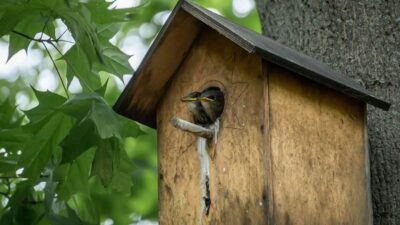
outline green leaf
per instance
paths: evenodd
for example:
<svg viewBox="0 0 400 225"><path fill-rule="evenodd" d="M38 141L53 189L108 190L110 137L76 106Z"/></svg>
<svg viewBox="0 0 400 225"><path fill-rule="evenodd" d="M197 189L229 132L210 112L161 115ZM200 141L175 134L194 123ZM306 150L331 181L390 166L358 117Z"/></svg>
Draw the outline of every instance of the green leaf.
<svg viewBox="0 0 400 225"><path fill-rule="evenodd" d="M32 88L39 103L36 107L30 110L26 111L25 112L25 113L32 123L32 121L38 121L42 119L48 115L49 114L57 110L67 99L62 96L59 95L52 92L46 91L47 92L42 92Z"/></svg>
<svg viewBox="0 0 400 225"><path fill-rule="evenodd" d="M101 140L96 150L95 157L93 163L91 175L95 175L99 176L101 181L102 181L102 184L106 187L111 183L113 176L113 162L115 159L114 155L118 153L119 151L119 140L115 138L109 138L111 139Z"/></svg>
<svg viewBox="0 0 400 225"><path fill-rule="evenodd" d="M107 41L114 37L117 34L120 29L120 24L116 24L112 23L113 24L103 24L98 26L97 29L97 34L101 40L103 40Z"/></svg>
<svg viewBox="0 0 400 225"><path fill-rule="evenodd" d="M61 145L63 149L62 156L62 164L71 162L91 147L97 144L98 140L98 136L94 134L95 130L93 122L89 120L84 120L74 125L69 134L63 141Z"/></svg>
<svg viewBox="0 0 400 225"><path fill-rule="evenodd" d="M0 148L4 148L10 151L14 152L21 149L25 146L25 143L31 139L32 135L28 132L25 131L21 128L13 128L15 129L1 130L0 131Z"/></svg>
<svg viewBox="0 0 400 225"><path fill-rule="evenodd" d="M46 29L44 31L45 35L46 34L53 39L57 39L59 37L56 37L56 33L55 32L56 28L54 24L54 23L55 22L50 19L47 24Z"/></svg>
<svg viewBox="0 0 400 225"><path fill-rule="evenodd" d="M31 15L26 15L24 18L14 29L16 31L26 35L32 38L34 38L35 34L41 32L44 26L45 22L46 22L44 18L38 14L33 14ZM31 42L31 40L18 34L14 33L10 33L9 49L8 57L7 61L8 60L16 53L22 49L27 50L30 42Z"/></svg>
<svg viewBox="0 0 400 225"><path fill-rule="evenodd" d="M88 64L90 68L93 62L99 61L103 63L103 59L101 53L101 46L99 42L98 38L96 34L94 25L90 22L90 13L86 7L80 7L70 8L66 7L63 9L57 9L56 14L60 16L69 29L77 44L83 51L88 59Z"/></svg>
<svg viewBox="0 0 400 225"><path fill-rule="evenodd" d="M63 150L62 163L72 162L78 156L91 147L95 146L99 146L102 140L112 138L114 137L119 138L121 137L120 132L121 130L120 123L116 114L106 102L99 96L93 93L83 93L75 96L64 104L60 109L61 111L78 119L79 123L75 124L68 136L64 140L62 143Z"/></svg>
<svg viewBox="0 0 400 225"><path fill-rule="evenodd" d="M138 136L146 134L145 132L141 130L139 125L135 122L132 120L122 116L119 116L120 123L122 124L121 135L123 137L138 137Z"/></svg>
<svg viewBox="0 0 400 225"><path fill-rule="evenodd" d="M105 139L113 137L120 137L120 126L117 115L112 109L105 101L102 97L94 93L82 93L75 96L70 100L65 103L60 109L63 112L75 117L79 120L85 119L86 120L90 120L94 123L96 131L100 138Z"/></svg>
<svg viewBox="0 0 400 225"><path fill-rule="evenodd" d="M115 75L122 79L122 76L126 74L132 74L133 70L129 63L129 56L121 51L120 49L114 46L109 43L103 45L106 46L103 48L102 53L104 55L103 59L104 63L103 64L97 63L94 64L94 68L98 69L99 71L101 70Z"/></svg>
<svg viewBox="0 0 400 225"><path fill-rule="evenodd" d="M0 37L7 34L13 30L24 18L24 17L20 15L26 15L30 13L33 13L34 10L30 4L17 4L13 5L8 5L8 7L2 9L3 13L0 19L0 28L1 26L0 33Z"/></svg>
<svg viewBox="0 0 400 225"><path fill-rule="evenodd" d="M134 166L132 162L130 160L125 150L121 149L120 151L119 158L119 162L118 164L114 164L114 171L112 181L110 185L111 187L121 193L127 194L127 195L131 193L131 187L133 186L132 181L132 173L134 170Z"/></svg>
<svg viewBox="0 0 400 225"><path fill-rule="evenodd" d="M134 15L137 15L139 7L122 9L109 9L110 6L112 2L98 1L89 1L89 2L85 4L85 5L90 12L91 16L91 18L95 23L102 24L109 24L126 21L131 20Z"/></svg>
<svg viewBox="0 0 400 225"><path fill-rule="evenodd" d="M72 80L74 76L76 76L84 89L95 90L101 87L101 83L100 78L98 74L92 71L88 58L84 51L78 45L74 45L73 47L66 52L62 58L66 61L67 67L67 79L69 84Z"/></svg>
<svg viewBox="0 0 400 225"><path fill-rule="evenodd" d="M1 103L0 106L0 129L12 128L17 127L21 124L23 117L17 110L16 106L11 103L10 99L7 99Z"/></svg>
<svg viewBox="0 0 400 225"><path fill-rule="evenodd" d="M96 102L92 105L90 118L94 123L96 127L97 132L100 138L105 139L113 137L117 137L120 138L120 125L116 114L109 105L105 104L104 100L101 102Z"/></svg>
<svg viewBox="0 0 400 225"><path fill-rule="evenodd" d="M30 193L32 186L31 182L27 181L22 181L17 184L16 187L15 193L13 193L13 194L8 204L8 205L12 207L16 206L22 202L23 200L27 198Z"/></svg>
<svg viewBox="0 0 400 225"><path fill-rule="evenodd" d="M100 222L99 214L96 207L90 197L87 195L81 193L73 196L71 200L68 201L68 205L73 209L79 217L79 218L85 222L92 224L99 224Z"/></svg>
<svg viewBox="0 0 400 225"><path fill-rule="evenodd" d="M71 209L68 205L66 206L67 212L67 216L63 216L57 215L53 213L48 214L47 217L54 225L92 225L92 224L82 221L78 216L73 209Z"/></svg>
<svg viewBox="0 0 400 225"><path fill-rule="evenodd" d="M117 115L112 109L105 101L102 97L94 93L83 93L75 96L70 100L65 103L60 109L61 111L73 116L80 120L84 118L93 121L97 132L100 138L104 139L112 137L120 137L120 126Z"/></svg>
<svg viewBox="0 0 400 225"><path fill-rule="evenodd" d="M6 211L5 213L1 215L0 222L1 225L13 225L13 219L11 210Z"/></svg>
<svg viewBox="0 0 400 225"><path fill-rule="evenodd" d="M60 202L60 193L58 193L57 202L54 201L55 195L56 186L56 182L63 182L63 180L67 180L63 177L57 177L61 175L56 173L58 172L56 170L54 174L55 182L47 182L44 190L45 194L45 200L46 218L51 224L64 225L87 225L88 223L83 222L76 214L73 209L68 206L65 201L61 200ZM64 211L65 207L67 212L67 217L59 215L60 211ZM79 174L74 174L74 177L69 177L69 179L78 178L82 175ZM68 177L73 174L67 174ZM60 173L64 176L66 174ZM85 187L88 188L88 186Z"/></svg>
<svg viewBox="0 0 400 225"><path fill-rule="evenodd" d="M106 92L109 79L105 80L107 81L98 89L94 91L99 95L104 97Z"/></svg>
<svg viewBox="0 0 400 225"><path fill-rule="evenodd" d="M73 195L77 193L87 193L88 189L88 183L90 170L91 166L91 162L93 161L94 154L93 150L86 152L80 156L73 162L69 164L64 164L58 167L55 172L55 180L59 182L57 187L57 191L58 195L61 200L67 200Z"/></svg>
<svg viewBox="0 0 400 225"><path fill-rule="evenodd" d="M29 45L30 41L31 40L22 37L16 34L12 33L11 33L9 38L8 56L7 61L9 61L12 57L12 56L18 52L23 49L26 51Z"/></svg>
<svg viewBox="0 0 400 225"><path fill-rule="evenodd" d="M95 102L100 102L104 101L103 98L95 93L81 93L74 96L63 104L59 109L60 111L65 113L78 119L79 121L88 116L89 112L92 107L92 103Z"/></svg>
<svg viewBox="0 0 400 225"><path fill-rule="evenodd" d="M36 212L33 207L26 204L22 204L13 208L14 223L20 225L25 225L31 223L33 222L31 221L36 221L38 218L38 214L37 216Z"/></svg>
<svg viewBox="0 0 400 225"><path fill-rule="evenodd" d="M0 168L1 174L7 174L7 173L15 171L17 163L17 161L13 160L4 159L0 159Z"/></svg>
<svg viewBox="0 0 400 225"><path fill-rule="evenodd" d="M72 119L69 117L61 113L55 113L37 123L28 125L26 129L34 134L33 138L29 141L27 143L22 152L21 157L18 163L18 168L24 168L22 176L27 178L32 181L36 180L47 164L52 154L64 138L68 133L72 125Z"/></svg>

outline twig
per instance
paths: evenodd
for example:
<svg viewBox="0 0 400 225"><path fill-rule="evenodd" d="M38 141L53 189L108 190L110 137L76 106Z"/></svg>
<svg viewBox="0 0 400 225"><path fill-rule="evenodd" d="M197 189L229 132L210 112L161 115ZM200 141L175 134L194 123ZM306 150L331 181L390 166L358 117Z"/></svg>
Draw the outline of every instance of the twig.
<svg viewBox="0 0 400 225"><path fill-rule="evenodd" d="M67 96L68 99L69 97L68 91L60 73L56 64L50 52L45 44L46 43L42 43L46 50L46 51L48 54L51 60L58 75L61 83Z"/></svg>
<svg viewBox="0 0 400 225"><path fill-rule="evenodd" d="M46 39L42 39L42 36L38 39L31 37L23 33L19 32L15 30L12 30L12 32L26 38L30 40L35 41L42 43L42 44L46 50L54 66L58 76L59 76L60 81L67 96L69 99L69 94L65 84L63 80L60 72L50 52L45 44L45 43L49 43L51 45L62 55L61 51L55 46L53 42L57 42L55 43L62 41L72 43L74 43L69 41L64 40L60 40L60 39L62 35L58 38L56 39L50 39L52 38ZM43 31L47 26L47 21L45 25L43 28Z"/></svg>
<svg viewBox="0 0 400 225"><path fill-rule="evenodd" d="M0 195L2 195L7 198L10 198L9 193L1 192L0 191Z"/></svg>
<svg viewBox="0 0 400 225"><path fill-rule="evenodd" d="M74 43L74 42L66 40L57 39L53 39L49 38L50 39L45 39L39 38L39 39L31 37L25 34L15 30L12 30L12 32L25 38L30 40L43 43L60 42Z"/></svg>
<svg viewBox="0 0 400 225"><path fill-rule="evenodd" d="M57 52L61 55L63 55L63 54L57 47L53 42L48 43L54 48L55 48Z"/></svg>
<svg viewBox="0 0 400 225"><path fill-rule="evenodd" d="M76 76L80 75L76 72L76 71L73 65L72 65L67 61L69 60L65 60L65 62ZM90 87L86 82L86 81L80 79L80 82L87 88L91 91L93 91ZM59 54L63 55L62 53L57 47L54 43L50 42L49 44L51 44L59 53Z"/></svg>
<svg viewBox="0 0 400 225"><path fill-rule="evenodd" d="M51 17L47 17L46 21L42 29L41 35L39 39L42 39L44 32L44 31L47 27L47 25Z"/></svg>
<svg viewBox="0 0 400 225"><path fill-rule="evenodd" d="M214 130L206 128L203 127L184 120L175 117L171 119L170 122L173 126L182 130L185 131L195 134L197 136L203 137L207 139L212 139L214 136Z"/></svg>
<svg viewBox="0 0 400 225"><path fill-rule="evenodd" d="M67 29L55 40L59 41L64 34L69 30Z"/></svg>
<svg viewBox="0 0 400 225"><path fill-rule="evenodd" d="M67 30L66 30L56 39L37 39L29 36L20 32L13 30L12 32L26 38L30 40L35 41L42 43L45 47L47 51L48 51L44 43L48 43L49 44L55 48L59 54L63 55L62 53L57 47L54 43L61 42L75 43L70 41L64 40L60 40L61 37L65 34ZM73 66L74 65L69 64L68 61L65 61L67 64L75 74L78 74ZM84 80L80 80L85 86L87 88L92 91L93 91L90 87ZM63 85L64 90L66 90L65 85L62 80L60 77L60 79ZM50 53L48 53L53 62L54 66L55 64L54 61L50 55ZM55 66L56 70L58 70L59 69ZM68 97L69 99L69 96L67 92L66 92ZM59 78L60 76L58 72Z"/></svg>

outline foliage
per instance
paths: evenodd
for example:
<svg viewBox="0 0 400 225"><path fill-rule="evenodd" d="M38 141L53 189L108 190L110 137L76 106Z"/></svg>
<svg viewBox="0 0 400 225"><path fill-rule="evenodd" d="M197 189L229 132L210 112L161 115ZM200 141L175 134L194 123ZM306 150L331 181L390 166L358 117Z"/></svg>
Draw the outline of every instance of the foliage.
<svg viewBox="0 0 400 225"><path fill-rule="evenodd" d="M154 19L158 13L168 13L177 1L149 0L136 8L118 9L111 8L112 3L101 0L80 1L76 0L1 0L0 5L0 38L8 43L8 60L20 51L31 52L38 50L42 53L43 57L33 74L19 74L19 77L11 81L0 79L0 92L7 90L8 95L0 95L0 224L98 224L108 218L112 218L115 224L128 224L140 216L153 219L157 217L157 168L155 134L153 130L133 122L116 114L110 106L120 94L115 80L133 72L128 60L130 56L121 51L117 46L121 44L121 37L129 33L139 33L137 28L149 23L158 30L162 24ZM238 18L232 14L232 1L214 1L198 0L197 2L207 7L217 8L222 14L240 23L249 25L253 29L259 31L258 19L254 9L248 17ZM60 84L55 91L39 91L32 86L38 79L38 74L50 67L57 76ZM25 110L21 110L16 101L18 93L26 93L34 105ZM82 87L81 93L72 93L69 88L75 78ZM156 32L149 36L140 36L147 45L154 39ZM115 38L116 45L111 44L110 39Z"/></svg>
<svg viewBox="0 0 400 225"><path fill-rule="evenodd" d="M105 99L108 81L102 83L100 71L120 76L134 72L128 62L129 56L108 41L118 32L119 24L135 16L136 9L109 9L111 3L103 1L90 1L86 3L75 0L22 0L12 1L5 0L0 3L0 36L9 35L9 59L20 50L28 50L30 45L41 48L50 58L62 84L62 90L57 93L32 89L38 102L36 107L22 112L13 104L11 99L5 99L0 105L0 145L2 157L0 159L1 178L0 189L2 197L1 216L0 224L98 224L103 219L96 204L100 200L95 197L98 191L103 189L127 196L131 195L133 180L132 171L135 171L135 165L128 156L124 147L126 138L138 137L144 133L137 124L122 118L115 113ZM73 38L72 46L64 54L61 50L62 44L69 41L63 39L63 34L56 36L57 19L65 24ZM75 76L83 88L83 93L71 94L67 88ZM62 64L66 65L66 71L62 69Z"/></svg>

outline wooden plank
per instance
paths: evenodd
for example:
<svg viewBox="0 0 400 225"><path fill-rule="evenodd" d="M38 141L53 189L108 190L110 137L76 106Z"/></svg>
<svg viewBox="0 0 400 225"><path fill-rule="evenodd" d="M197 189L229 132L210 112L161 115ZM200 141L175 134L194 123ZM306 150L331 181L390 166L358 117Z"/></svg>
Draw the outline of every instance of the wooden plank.
<svg viewBox="0 0 400 225"><path fill-rule="evenodd" d="M266 188L265 160L263 134L264 121L263 94L264 86L261 61L258 57L251 55L216 32L207 29L203 31L201 35L175 76L159 105L157 116L159 170L160 174L159 185L159 213L160 223L164 225L211 224L228 224L232 225L253 224L266 224L266 207L264 203ZM225 91L226 105L222 116L221 127L217 145L210 145L211 165L210 189L211 195L211 205L209 217L202 214L201 207L199 168L199 162L196 150L196 138L191 134L186 133L173 127L168 121L175 116L188 120L192 119L185 105L179 101L181 97L194 90L200 90L210 85L220 86Z"/></svg>
<svg viewBox="0 0 400 225"><path fill-rule="evenodd" d="M143 61L114 107L117 112L132 119L154 128L156 124L156 107L158 102L165 90L171 77L187 54L194 40L202 27L202 23L184 11L182 10L175 10L170 19L165 26L164 29L153 44Z"/></svg>
<svg viewBox="0 0 400 225"><path fill-rule="evenodd" d="M277 66L269 67L269 80L269 97L271 128L270 126L273 176L274 222L281 225L287 224L294 225L335 225L339 224L358 225L364 225L369 224L370 214L368 207L368 198L366 166L365 159L366 155L364 114L366 109L364 103L300 77Z"/></svg>
<svg viewBox="0 0 400 225"><path fill-rule="evenodd" d="M365 103L364 108L364 136L365 156L365 168L366 178L365 182L366 188L366 195L368 207L369 221L368 225L373 225L373 211L372 198L371 185L370 156L370 149L368 135L368 130L367 117L368 119L367 112L367 106Z"/></svg>
<svg viewBox="0 0 400 225"><path fill-rule="evenodd" d="M268 220L268 224L275 224L274 219L274 202L273 169L272 165L273 161L273 157L271 147L271 133L270 103L269 79L269 75L268 75L270 67L274 68L274 65L266 61L263 61L264 87L264 104L263 102L264 110L264 126L262 131L264 135L264 151L265 167L265 171L267 179L266 178L265 192L263 195L264 204L267 206L265 213Z"/></svg>

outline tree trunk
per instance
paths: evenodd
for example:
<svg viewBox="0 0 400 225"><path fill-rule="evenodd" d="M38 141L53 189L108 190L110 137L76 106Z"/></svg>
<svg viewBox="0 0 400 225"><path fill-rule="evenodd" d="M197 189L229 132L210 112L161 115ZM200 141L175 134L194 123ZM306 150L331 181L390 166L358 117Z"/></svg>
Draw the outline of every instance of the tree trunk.
<svg viewBox="0 0 400 225"><path fill-rule="evenodd" d="M400 0L349 1L345 0L326 1L306 0L287 0L283 1L269 0L256 0L264 34L288 46L311 56L329 65L334 69L358 81L370 91L392 103L392 108L387 112L368 106L368 117L370 149L371 178L374 224L385 225L395 225L400 224L400 71Z"/></svg>

